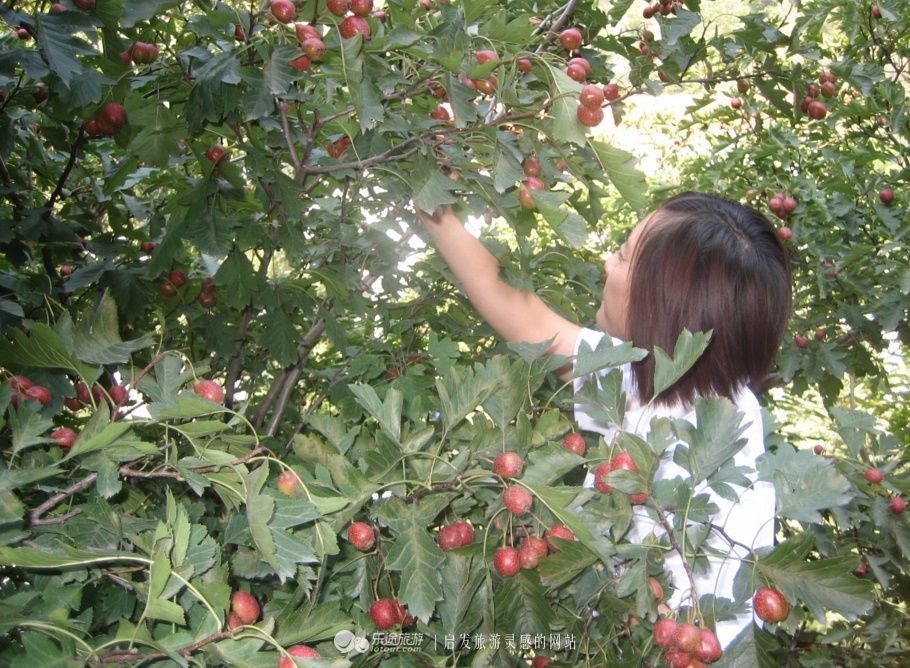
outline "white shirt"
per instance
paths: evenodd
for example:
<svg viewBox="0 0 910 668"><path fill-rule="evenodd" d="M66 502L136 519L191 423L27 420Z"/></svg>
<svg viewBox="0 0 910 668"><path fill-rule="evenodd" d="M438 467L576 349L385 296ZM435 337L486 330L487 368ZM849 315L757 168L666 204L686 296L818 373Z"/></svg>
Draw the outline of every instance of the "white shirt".
<svg viewBox="0 0 910 668"><path fill-rule="evenodd" d="M711 522L722 528L730 538L753 549L774 544L775 498L773 484L757 480L755 461L764 451L764 442L761 409L757 399L749 389L744 387L737 393L734 404L743 415L741 423L745 428L741 436L747 444L734 455L734 464L748 468L746 475L753 483L748 489L734 488L740 492L738 502L726 499L715 493L703 481L693 491L693 495L706 492L719 510ZM733 580L741 565L740 559L748 556L748 549L732 546L716 532L712 532L707 543L730 557L709 557L709 570L695 573L695 584L698 596L711 593L720 598L733 599ZM695 408L686 406L640 406L637 401L629 400L624 417L622 430L646 439L653 417L684 419L696 426ZM672 550L663 561L675 589L667 604L675 609L689 598L691 587L680 556ZM625 537L627 541L640 543L650 534L660 537L665 535L664 530L650 514L646 506L633 506L633 525ZM587 414L585 406L575 403L575 419L579 429L604 434L609 442L618 431L617 425L599 422ZM752 622L751 609L731 620L717 623L716 632L722 646L726 647L742 629ZM687 471L672 461L675 444L664 451L655 474L655 480L690 477ZM593 349L605 334L591 329L582 329L575 343L575 355L583 340ZM628 397L635 396L631 365L620 366L623 376L623 389ZM574 391L578 392L590 376L574 379ZM589 472L585 485L593 487L594 475Z"/></svg>

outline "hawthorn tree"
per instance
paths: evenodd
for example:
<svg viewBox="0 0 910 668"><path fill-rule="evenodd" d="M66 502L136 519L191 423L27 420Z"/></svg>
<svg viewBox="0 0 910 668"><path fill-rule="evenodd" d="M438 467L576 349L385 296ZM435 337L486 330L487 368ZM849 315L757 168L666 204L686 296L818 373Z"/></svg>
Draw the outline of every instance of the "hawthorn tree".
<svg viewBox="0 0 910 668"><path fill-rule="evenodd" d="M0 47L0 322L0 453L0 654L4 664L163 666L423 665L690 665L691 625L707 629L752 601L767 624L744 632L715 665L905 665L907 658L908 485L905 351L910 287L906 257L908 22L898 2L873 5L846 0L718 3L435 0L218 2L79 0L56 3L7 1ZM692 96L684 123L645 118L646 130L671 134L680 149L663 156L679 187L713 190L749 202L777 219L793 256L796 310L767 399L767 453L755 467L778 491L778 545L743 560L733 601L708 593L668 611L662 556L673 549L698 569L714 519L697 484L730 489L736 415L707 403L696 430L658 423L646 439L623 433L614 441L574 432L571 391L556 382L539 346L504 346L481 324L434 253L424 251L414 212L449 204L482 229L509 282L535 290L566 316L590 323L600 292L601 256L668 188L596 128L628 123L633 111L679 91ZM683 374L706 344L705 334L690 333L657 362L658 386ZM360 636L399 630L418 642L415 651L372 652L333 642L340 631ZM673 486L650 484L667 438L681 439L688 478ZM669 533L661 544L629 544L632 501L663 519ZM576 368L604 371L644 353L628 345L582 352ZM604 416L620 417L624 399L607 384L588 390ZM606 463L608 492L581 486L585 473Z"/></svg>

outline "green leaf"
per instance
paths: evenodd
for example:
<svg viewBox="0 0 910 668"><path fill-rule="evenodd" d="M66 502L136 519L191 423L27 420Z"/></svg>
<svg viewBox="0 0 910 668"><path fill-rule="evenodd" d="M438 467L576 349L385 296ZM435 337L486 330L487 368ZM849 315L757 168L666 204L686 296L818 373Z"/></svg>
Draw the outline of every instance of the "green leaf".
<svg viewBox="0 0 910 668"><path fill-rule="evenodd" d="M275 501L271 496L260 493L268 473L268 466L260 466L245 477L246 499L246 514L249 525L251 536L263 560L267 562L277 573L280 569L277 558L276 547L272 532L269 525L274 511Z"/></svg>
<svg viewBox="0 0 910 668"><path fill-rule="evenodd" d="M525 175L522 166L510 151L504 149L501 145L497 144L494 161L493 170L493 184L494 188L498 193L502 193L524 179Z"/></svg>
<svg viewBox="0 0 910 668"><path fill-rule="evenodd" d="M448 375L436 379L436 388L441 404L444 423L447 432L460 422L498 387L498 382L488 377L476 376L470 368L464 367L453 367Z"/></svg>
<svg viewBox="0 0 910 668"><path fill-rule="evenodd" d="M558 552L553 552L540 562L538 569L543 584L550 589L564 586L582 573L588 568L599 561L598 556L580 542L568 541L560 541Z"/></svg>
<svg viewBox="0 0 910 668"><path fill-rule="evenodd" d="M585 129L577 120L578 99L582 88L581 84L573 80L561 70L547 63L547 68L554 85L555 93L551 108L552 120L550 124L553 139L558 142L573 143L579 146L584 146L587 141Z"/></svg>
<svg viewBox="0 0 910 668"><path fill-rule="evenodd" d="M636 166L637 159L630 153L616 147L595 141L589 141L590 145L598 157L599 165L604 171L616 189L633 210L640 211L648 207L650 203L647 182L644 175Z"/></svg>
<svg viewBox="0 0 910 668"><path fill-rule="evenodd" d="M124 343L120 337L117 319L117 307L109 293L105 291L96 309L89 313L74 326L67 313L61 318L58 328L64 339L70 341L75 354L81 361L97 364L124 364L129 362L131 353L152 345L154 340L150 334Z"/></svg>
<svg viewBox="0 0 910 668"><path fill-rule="evenodd" d="M38 45L52 71L67 87L84 75L85 70L80 62L80 57L93 55L97 52L86 42L75 35L92 29L91 22L85 19L80 12L73 11L60 14L37 14L35 18L38 28Z"/></svg>
<svg viewBox="0 0 910 668"><path fill-rule="evenodd" d="M426 623L432 615L437 601L441 599L443 594L440 582L439 573L444 557L438 546L428 533L426 519L417 509L399 506L400 512L396 526L397 533L395 541L388 553L387 566L389 570L400 572L399 600L408 607L412 615Z"/></svg>
<svg viewBox="0 0 910 668"><path fill-rule="evenodd" d="M415 179L412 183L413 198L414 204L418 209L431 214L442 205L454 203L456 199L451 192L457 184L438 170L435 165L424 162L415 169Z"/></svg>
<svg viewBox="0 0 910 668"><path fill-rule="evenodd" d="M264 350L268 350L275 360L283 366L290 365L297 361L299 356L297 346L300 338L284 310L274 309L266 312L262 319L263 329L258 341Z"/></svg>
<svg viewBox="0 0 910 668"><path fill-rule="evenodd" d="M654 395L657 396L677 382L695 363L704 352L710 341L712 332L700 332L693 334L685 328L678 338L671 358L659 346L654 349L655 364Z"/></svg>
<svg viewBox="0 0 910 668"><path fill-rule="evenodd" d="M131 28L136 25L160 15L164 15L168 10L176 7L180 4L178 0L131 0L127 3L124 3L124 12L121 21L121 25L125 28Z"/></svg>
<svg viewBox="0 0 910 668"><path fill-rule="evenodd" d="M777 668L780 664L777 658L773 656L772 651L777 642L771 634L753 624L751 624L742 630L726 649L720 659L711 665L717 668Z"/></svg>
<svg viewBox="0 0 910 668"><path fill-rule="evenodd" d="M116 445L132 429L132 423L120 421L111 423L99 431L91 434L80 433L75 443L62 461L66 461L75 457Z"/></svg>
<svg viewBox="0 0 910 668"><path fill-rule="evenodd" d="M746 445L747 440L740 437L747 426L741 424L742 414L732 402L722 397L701 398L697 396L695 406L697 427L685 419L673 420L674 433L689 446L687 464L692 477L691 485L697 485L709 477Z"/></svg>
<svg viewBox="0 0 910 668"><path fill-rule="evenodd" d="M59 334L49 327L41 323L27 321L23 323L28 327L28 334L17 328L12 329L12 342L0 339L0 363L11 366L19 366L68 369L73 371L88 382L95 379L98 373L96 368L85 365L69 352Z"/></svg>
<svg viewBox="0 0 910 668"><path fill-rule="evenodd" d="M868 437L877 434L876 417L864 411L853 409L848 409L832 406L829 410L836 423L838 433L847 445L853 457L858 457L865 445Z"/></svg>
<svg viewBox="0 0 910 668"><path fill-rule="evenodd" d="M10 410L8 414L8 424L12 433L12 450L14 454L27 448L51 442L47 435L49 430L53 427L53 419L44 416L39 412L41 408L37 401L22 401L19 408Z"/></svg>
<svg viewBox="0 0 910 668"><path fill-rule="evenodd" d="M588 342L583 339L580 343L573 370L573 378L579 378L606 368L610 368L619 366L644 359L647 355L647 351L636 348L629 342L622 341L617 343L608 335L604 335L598 342L593 351Z"/></svg>
<svg viewBox="0 0 910 668"><path fill-rule="evenodd" d="M535 635L548 632L555 616L554 611L542 585L538 574L534 571L523 571L514 577L504 578L494 588L494 603L496 611L496 630L503 634L513 634L517 637L523 634Z"/></svg>
<svg viewBox="0 0 910 668"><path fill-rule="evenodd" d="M850 620L858 619L873 607L873 583L851 574L857 564L857 556L846 556L806 561L806 557L811 549L814 541L812 534L805 533L781 543L769 554L759 559L756 565L757 572L780 590L792 605L801 600L820 623L824 623L827 611L835 612Z"/></svg>
<svg viewBox="0 0 910 668"><path fill-rule="evenodd" d="M457 636L461 633L470 633L482 619L482 606L477 598L486 596L483 587L487 572L485 568L478 568L474 556L449 552L446 556L445 566L440 569L442 580L442 600L437 607L444 633Z"/></svg>
<svg viewBox="0 0 910 668"><path fill-rule="evenodd" d="M544 447L533 450L527 456L528 465L521 477L522 482L532 485L545 485L554 482L570 471L576 468L585 462L585 458L579 456L558 445L551 444Z"/></svg>
<svg viewBox="0 0 910 668"><path fill-rule="evenodd" d="M854 497L853 488L848 479L838 471L830 459L818 456L808 451L785 447L778 447L777 451L768 453L760 459L758 468L761 479L774 482L778 512L781 516L808 523L821 523L824 519L818 511L848 505Z"/></svg>
<svg viewBox="0 0 910 668"><path fill-rule="evenodd" d="M401 415L403 396L396 388L389 388L386 394L385 401L381 402L375 391L371 386L363 384L353 384L348 386L357 401L372 417L378 421L383 432L395 442L400 445Z"/></svg>

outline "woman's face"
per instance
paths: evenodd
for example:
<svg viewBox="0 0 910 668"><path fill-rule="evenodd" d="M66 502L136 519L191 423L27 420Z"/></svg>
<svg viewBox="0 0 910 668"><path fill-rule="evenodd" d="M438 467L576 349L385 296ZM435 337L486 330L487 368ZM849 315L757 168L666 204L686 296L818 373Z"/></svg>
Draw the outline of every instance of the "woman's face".
<svg viewBox="0 0 910 668"><path fill-rule="evenodd" d="M605 275L601 306L597 311L596 322L601 330L616 338L628 340L627 314L630 290L631 261L634 256L637 245L645 228L654 217L649 216L638 224L620 248L605 259Z"/></svg>

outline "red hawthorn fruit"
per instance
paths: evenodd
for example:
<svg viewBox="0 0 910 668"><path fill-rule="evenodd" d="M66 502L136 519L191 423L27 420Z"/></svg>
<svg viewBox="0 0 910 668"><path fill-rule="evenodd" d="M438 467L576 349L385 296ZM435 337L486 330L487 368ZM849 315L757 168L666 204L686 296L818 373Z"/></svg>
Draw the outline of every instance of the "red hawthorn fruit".
<svg viewBox="0 0 910 668"><path fill-rule="evenodd" d="M20 27L15 30L15 33L18 39L25 41L31 39L31 33L25 27Z"/></svg>
<svg viewBox="0 0 910 668"><path fill-rule="evenodd" d="M880 469L876 468L870 468L865 471L864 476L867 481L871 484L879 484L883 481L884 477L883 473Z"/></svg>
<svg viewBox="0 0 910 668"><path fill-rule="evenodd" d="M793 196L789 195L784 195L781 201L781 206L783 210L787 215L791 214L795 211L798 206L798 202Z"/></svg>
<svg viewBox="0 0 910 668"><path fill-rule="evenodd" d="M613 82L609 84L605 84L603 88L604 96L608 102L612 102L616 100L620 97L620 93L619 86Z"/></svg>
<svg viewBox="0 0 910 668"><path fill-rule="evenodd" d="M446 107L440 104L437 108L430 112L430 117L434 119L443 122L449 121L450 117L449 113Z"/></svg>
<svg viewBox="0 0 910 668"><path fill-rule="evenodd" d="M789 611L789 604L785 597L776 589L769 587L758 588L753 598L753 607L756 615L765 622L772 623L777 623L783 621L788 617Z"/></svg>
<svg viewBox="0 0 910 668"><path fill-rule="evenodd" d="M816 455L820 455L823 454L824 450L823 446L819 444L816 444L813 449L813 450Z"/></svg>
<svg viewBox="0 0 910 668"><path fill-rule="evenodd" d="M891 500L889 506L891 512L898 515L903 513L906 509L907 504L905 499L901 496L894 496Z"/></svg>
<svg viewBox="0 0 910 668"><path fill-rule="evenodd" d="M145 241L140 244L140 248L141 252L148 254L152 253L157 247L157 243L149 241Z"/></svg>
<svg viewBox="0 0 910 668"><path fill-rule="evenodd" d="M227 153L224 147L219 144L217 144L204 152L205 157L216 166L218 165L227 158Z"/></svg>
<svg viewBox="0 0 910 668"><path fill-rule="evenodd" d="M326 151L332 157L336 159L342 157L351 143L349 136L343 136L327 146Z"/></svg>
<svg viewBox="0 0 910 668"><path fill-rule="evenodd" d="M304 23L295 23L295 30L298 41L302 44L305 40L313 38L322 40L322 36L318 28L310 24Z"/></svg>
<svg viewBox="0 0 910 668"><path fill-rule="evenodd" d="M496 92L498 85L498 77L494 74L492 74L485 79L472 80L473 86L475 89L484 94L491 95Z"/></svg>
<svg viewBox="0 0 910 668"><path fill-rule="evenodd" d="M15 393L20 394L24 394L27 390L33 386L33 382L27 377L20 375L15 375L10 378L9 383L11 390Z"/></svg>
<svg viewBox="0 0 910 668"><path fill-rule="evenodd" d="M88 404L92 403L92 394L85 382L79 381L76 385L77 399L83 404Z"/></svg>
<svg viewBox="0 0 910 668"><path fill-rule="evenodd" d="M53 3L50 9L50 14L61 14L67 12L67 7L61 3Z"/></svg>
<svg viewBox="0 0 910 668"><path fill-rule="evenodd" d="M457 529L461 546L465 546L471 544L474 539L474 529L466 520L459 520L450 525Z"/></svg>
<svg viewBox="0 0 910 668"><path fill-rule="evenodd" d="M438 536L438 543L441 550L446 551L458 548L462 546L462 537L458 527L454 525L446 525L440 528Z"/></svg>
<svg viewBox="0 0 910 668"><path fill-rule="evenodd" d="M677 624L674 620L668 619L660 619L655 624L653 631L653 636L655 644L659 647L663 649L670 647L676 631Z"/></svg>
<svg viewBox="0 0 910 668"><path fill-rule="evenodd" d="M561 158L557 161L555 166L557 170L561 172L565 172L568 168L568 162L564 159Z"/></svg>
<svg viewBox="0 0 910 668"><path fill-rule="evenodd" d="M98 126L97 119L94 118L86 120L83 124L83 128L86 134L92 137L96 137L104 134Z"/></svg>
<svg viewBox="0 0 910 668"><path fill-rule="evenodd" d="M214 381L207 379L205 379L198 382L194 387L194 391L197 395L215 403L220 403L223 401L225 393L223 388Z"/></svg>
<svg viewBox="0 0 910 668"><path fill-rule="evenodd" d="M731 108L739 110L743 104L743 100L739 97L735 97L730 100L730 104Z"/></svg>
<svg viewBox="0 0 910 668"><path fill-rule="evenodd" d="M539 161L536 157L530 156L523 161L523 171L526 176L539 178L542 173L541 165Z"/></svg>
<svg viewBox="0 0 910 668"><path fill-rule="evenodd" d="M716 634L710 628L701 628L700 633L700 641L698 647L695 652L696 659L707 663L711 663L715 662L721 658L723 651Z"/></svg>
<svg viewBox="0 0 910 668"><path fill-rule="evenodd" d="M492 50L484 49L476 52L475 57L479 64L483 64L489 62L494 62L499 60L498 54Z"/></svg>
<svg viewBox="0 0 910 668"><path fill-rule="evenodd" d="M689 653L681 651L674 651L672 650L664 654L664 659L669 668L697 668L692 664L698 660L693 659Z"/></svg>
<svg viewBox="0 0 910 668"><path fill-rule="evenodd" d="M212 308L216 304L217 298L214 291L201 291L197 297L197 300L200 305L205 308Z"/></svg>
<svg viewBox="0 0 910 668"><path fill-rule="evenodd" d="M62 265L59 270L60 275L65 277L70 275L74 272L74 268L70 265Z"/></svg>
<svg viewBox="0 0 910 668"><path fill-rule="evenodd" d="M871 16L875 19L881 19L882 15L880 6L876 5L871 6Z"/></svg>
<svg viewBox="0 0 910 668"><path fill-rule="evenodd" d="M520 516L526 514L530 509L533 503L533 498L530 492L526 488L519 485L514 485L507 488L503 493L503 502L508 511L515 515Z"/></svg>
<svg viewBox="0 0 910 668"><path fill-rule="evenodd" d="M587 107L583 105L579 105L577 113L577 120L583 125L589 127L595 127L601 123L604 117L603 109L598 107L596 108Z"/></svg>
<svg viewBox="0 0 910 668"><path fill-rule="evenodd" d="M102 123L108 124L113 127L114 132L120 129L127 121L127 116L125 108L121 104L112 101L105 104L98 116L99 126L103 127Z"/></svg>
<svg viewBox="0 0 910 668"><path fill-rule="evenodd" d="M814 100L807 105L807 113L812 119L819 120L824 118L827 114L827 107L824 103Z"/></svg>
<svg viewBox="0 0 910 668"><path fill-rule="evenodd" d="M381 630L386 630L398 624L402 621L401 612L401 608L397 601L389 598L381 598L374 602L370 608L370 615L373 622L376 627Z"/></svg>
<svg viewBox="0 0 910 668"><path fill-rule="evenodd" d="M236 41L241 42L246 42L246 35L244 27L239 23L234 25L234 36Z"/></svg>
<svg viewBox="0 0 910 668"><path fill-rule="evenodd" d="M294 470L290 469L286 469L276 478L276 486L284 495L292 496L296 493L297 487L301 485L301 480Z"/></svg>
<svg viewBox="0 0 910 668"><path fill-rule="evenodd" d="M825 81L821 86L821 94L825 97L829 98L834 96L837 91L837 87L835 83L831 81Z"/></svg>
<svg viewBox="0 0 910 668"><path fill-rule="evenodd" d="M306 71L310 68L311 64L310 58L306 54L302 54L288 62L291 67L298 71Z"/></svg>
<svg viewBox="0 0 910 668"><path fill-rule="evenodd" d="M748 92L751 88L751 83L746 79L737 79L737 89L739 93L744 94Z"/></svg>
<svg viewBox="0 0 910 668"><path fill-rule="evenodd" d="M568 76L575 81L582 83L586 81L587 77L587 73L584 67L576 63L573 63L568 65L565 71Z"/></svg>
<svg viewBox="0 0 910 668"><path fill-rule="evenodd" d="M372 16L379 22L384 23L387 19L387 12L379 10L372 13Z"/></svg>
<svg viewBox="0 0 910 668"><path fill-rule="evenodd" d="M231 611L235 613L240 621L246 625L251 624L259 618L261 610L258 600L252 595L247 592L240 591L236 591L232 594L231 601Z"/></svg>
<svg viewBox="0 0 910 668"><path fill-rule="evenodd" d="M76 432L72 429L68 427L61 427L51 432L50 436L61 449L68 450L73 446L76 440L77 436Z"/></svg>
<svg viewBox="0 0 910 668"><path fill-rule="evenodd" d="M350 8L353 14L363 17L369 16L373 9L373 0L351 0L350 4Z"/></svg>
<svg viewBox="0 0 910 668"><path fill-rule="evenodd" d="M22 392L23 396L29 399L37 401L45 406L51 403L52 399L52 394L50 390L43 386L33 385Z"/></svg>
<svg viewBox="0 0 910 668"><path fill-rule="evenodd" d="M697 650L700 642L701 634L700 629L692 623L678 623L674 631L672 638L672 645L676 648L691 655Z"/></svg>
<svg viewBox="0 0 910 668"><path fill-rule="evenodd" d="M136 40L130 48L129 52L134 63L141 64L149 64L155 61L159 54L159 50L157 46L153 44Z"/></svg>
<svg viewBox="0 0 910 668"><path fill-rule="evenodd" d="M328 11L337 16L341 17L345 16L350 8L350 0L326 0L326 7Z"/></svg>
<svg viewBox="0 0 910 668"><path fill-rule="evenodd" d="M867 576L869 568L868 564L864 561L860 561L857 567L853 572L854 576L861 578Z"/></svg>
<svg viewBox="0 0 910 668"><path fill-rule="evenodd" d="M605 99L604 93L602 87L594 84L589 84L584 86L579 97L579 102L586 107L599 107L604 103Z"/></svg>
<svg viewBox="0 0 910 668"><path fill-rule="evenodd" d="M532 62L529 58L519 58L516 60L516 64L519 71L526 74L530 73L533 69Z"/></svg>
<svg viewBox="0 0 910 668"><path fill-rule="evenodd" d="M371 550L375 543L375 533L373 527L366 523L358 521L351 524L348 530L348 541L358 550L364 552Z"/></svg>
<svg viewBox="0 0 910 668"><path fill-rule="evenodd" d="M805 336L801 334L794 335L794 343L797 348L804 349L808 346L808 340Z"/></svg>
<svg viewBox="0 0 910 668"><path fill-rule="evenodd" d="M547 542L548 546L551 551L558 551L558 546L549 539L556 538L569 541L576 541L577 539L573 532L563 524L557 523L550 527L545 533L544 538Z"/></svg>
<svg viewBox="0 0 910 668"><path fill-rule="evenodd" d="M321 38L310 37L304 40L301 44L301 48L312 61L320 61L324 57L326 50L325 44Z"/></svg>
<svg viewBox="0 0 910 668"><path fill-rule="evenodd" d="M359 16L353 15L345 18L339 26L339 32L343 38L348 39L355 37L358 34L362 35L364 40L369 40L371 31L369 23L363 18Z"/></svg>
<svg viewBox="0 0 910 668"><path fill-rule="evenodd" d="M240 627L244 625L237 614L233 611L229 611L227 618L227 625L229 630L235 630Z"/></svg>
<svg viewBox="0 0 910 668"><path fill-rule="evenodd" d="M47 85L42 83L38 83L34 88L32 92L36 104L41 104L47 100L49 92Z"/></svg>
<svg viewBox="0 0 910 668"><path fill-rule="evenodd" d="M131 51L128 50L120 52L119 57L122 63L126 67L130 67L132 64L132 57L130 52Z"/></svg>
<svg viewBox="0 0 910 668"><path fill-rule="evenodd" d="M586 450L586 443L584 437L578 432L571 432L564 437L562 444L565 449L575 454L584 457Z"/></svg>
<svg viewBox="0 0 910 668"><path fill-rule="evenodd" d="M584 68L585 74L590 74L592 70L592 66L590 62L586 58L582 57L574 57L569 60L567 64L568 66L575 65L579 65Z"/></svg>
<svg viewBox="0 0 910 668"><path fill-rule="evenodd" d="M506 479L513 478L520 476L523 470L524 463L523 459L517 452L511 451L499 453L494 459L492 468L494 473Z"/></svg>
<svg viewBox="0 0 910 668"><path fill-rule="evenodd" d="M165 278L162 278L158 285L158 291L166 297L172 297L177 294L177 288L173 287L175 285Z"/></svg>
<svg viewBox="0 0 910 668"><path fill-rule="evenodd" d="M532 668L544 668L549 665L551 661L550 657L539 655L535 656L532 662Z"/></svg>
<svg viewBox="0 0 910 668"><path fill-rule="evenodd" d="M824 342L827 337L827 332L823 329L817 329L814 334L815 340L819 342Z"/></svg>
<svg viewBox="0 0 910 668"><path fill-rule="evenodd" d="M82 407L82 403L76 398L69 397L64 400L64 406L68 409L74 411L79 411Z"/></svg>
<svg viewBox="0 0 910 668"><path fill-rule="evenodd" d="M519 188L518 198L524 208L532 209L536 208L536 201L532 192L534 190L541 190L545 189L543 182L535 176L529 176L524 180Z"/></svg>
<svg viewBox="0 0 910 668"><path fill-rule="evenodd" d="M129 394L128 390L125 386L119 385L112 385L109 390L109 394L114 405L119 406L123 405L127 401Z"/></svg>
<svg viewBox="0 0 910 668"><path fill-rule="evenodd" d="M547 543L544 539L534 536L528 536L522 543L518 551L521 568L528 570L536 568L539 563L540 559L546 557L548 553L548 547Z"/></svg>
<svg viewBox="0 0 910 668"><path fill-rule="evenodd" d="M448 98L445 88L436 82L430 83L430 92L433 96L444 100Z"/></svg>
<svg viewBox="0 0 910 668"><path fill-rule="evenodd" d="M90 11L94 9L96 2L95 0L73 0L74 4L79 8L85 11Z"/></svg>
<svg viewBox="0 0 910 668"><path fill-rule="evenodd" d="M494 555L494 568L502 577L511 577L517 574L521 569L521 562L518 550L512 547L503 547L498 549Z"/></svg>
<svg viewBox="0 0 910 668"><path fill-rule="evenodd" d="M800 102L800 108L803 113L808 113L808 108L810 103L814 101L812 97L807 96Z"/></svg>
<svg viewBox="0 0 910 668"><path fill-rule="evenodd" d="M184 272L180 270L173 270L169 273L168 277L172 284L177 288L182 287L186 282L186 277Z"/></svg>
<svg viewBox="0 0 910 668"><path fill-rule="evenodd" d="M605 476L613 470L610 462L602 462L595 471L595 488L602 493L612 493L613 487L604 481Z"/></svg>
<svg viewBox="0 0 910 668"><path fill-rule="evenodd" d="M659 580L653 577L649 577L648 580L649 587L655 600L659 602L663 602L665 594L663 587Z"/></svg>
<svg viewBox="0 0 910 668"><path fill-rule="evenodd" d="M306 658L320 658L319 652L312 648L306 645L297 645L289 647L286 651L293 657ZM296 663L291 659L283 655L278 658L277 668L296 668Z"/></svg>
<svg viewBox="0 0 910 668"><path fill-rule="evenodd" d="M810 84L807 90L807 96L813 98L817 98L821 94L821 90L818 85L813 83L814 84Z"/></svg>
<svg viewBox="0 0 910 668"><path fill-rule="evenodd" d="M270 10L275 19L282 23L289 23L296 17L296 8L291 0L272 0L270 4Z"/></svg>
<svg viewBox="0 0 910 668"><path fill-rule="evenodd" d="M884 188L879 191L878 195L881 202L886 205L890 205L894 199L894 191L890 188Z"/></svg>
<svg viewBox="0 0 910 668"><path fill-rule="evenodd" d="M559 34L558 39L563 48L567 51L573 51L579 49L583 42L583 36L580 30L577 28L572 27L564 30Z"/></svg>

